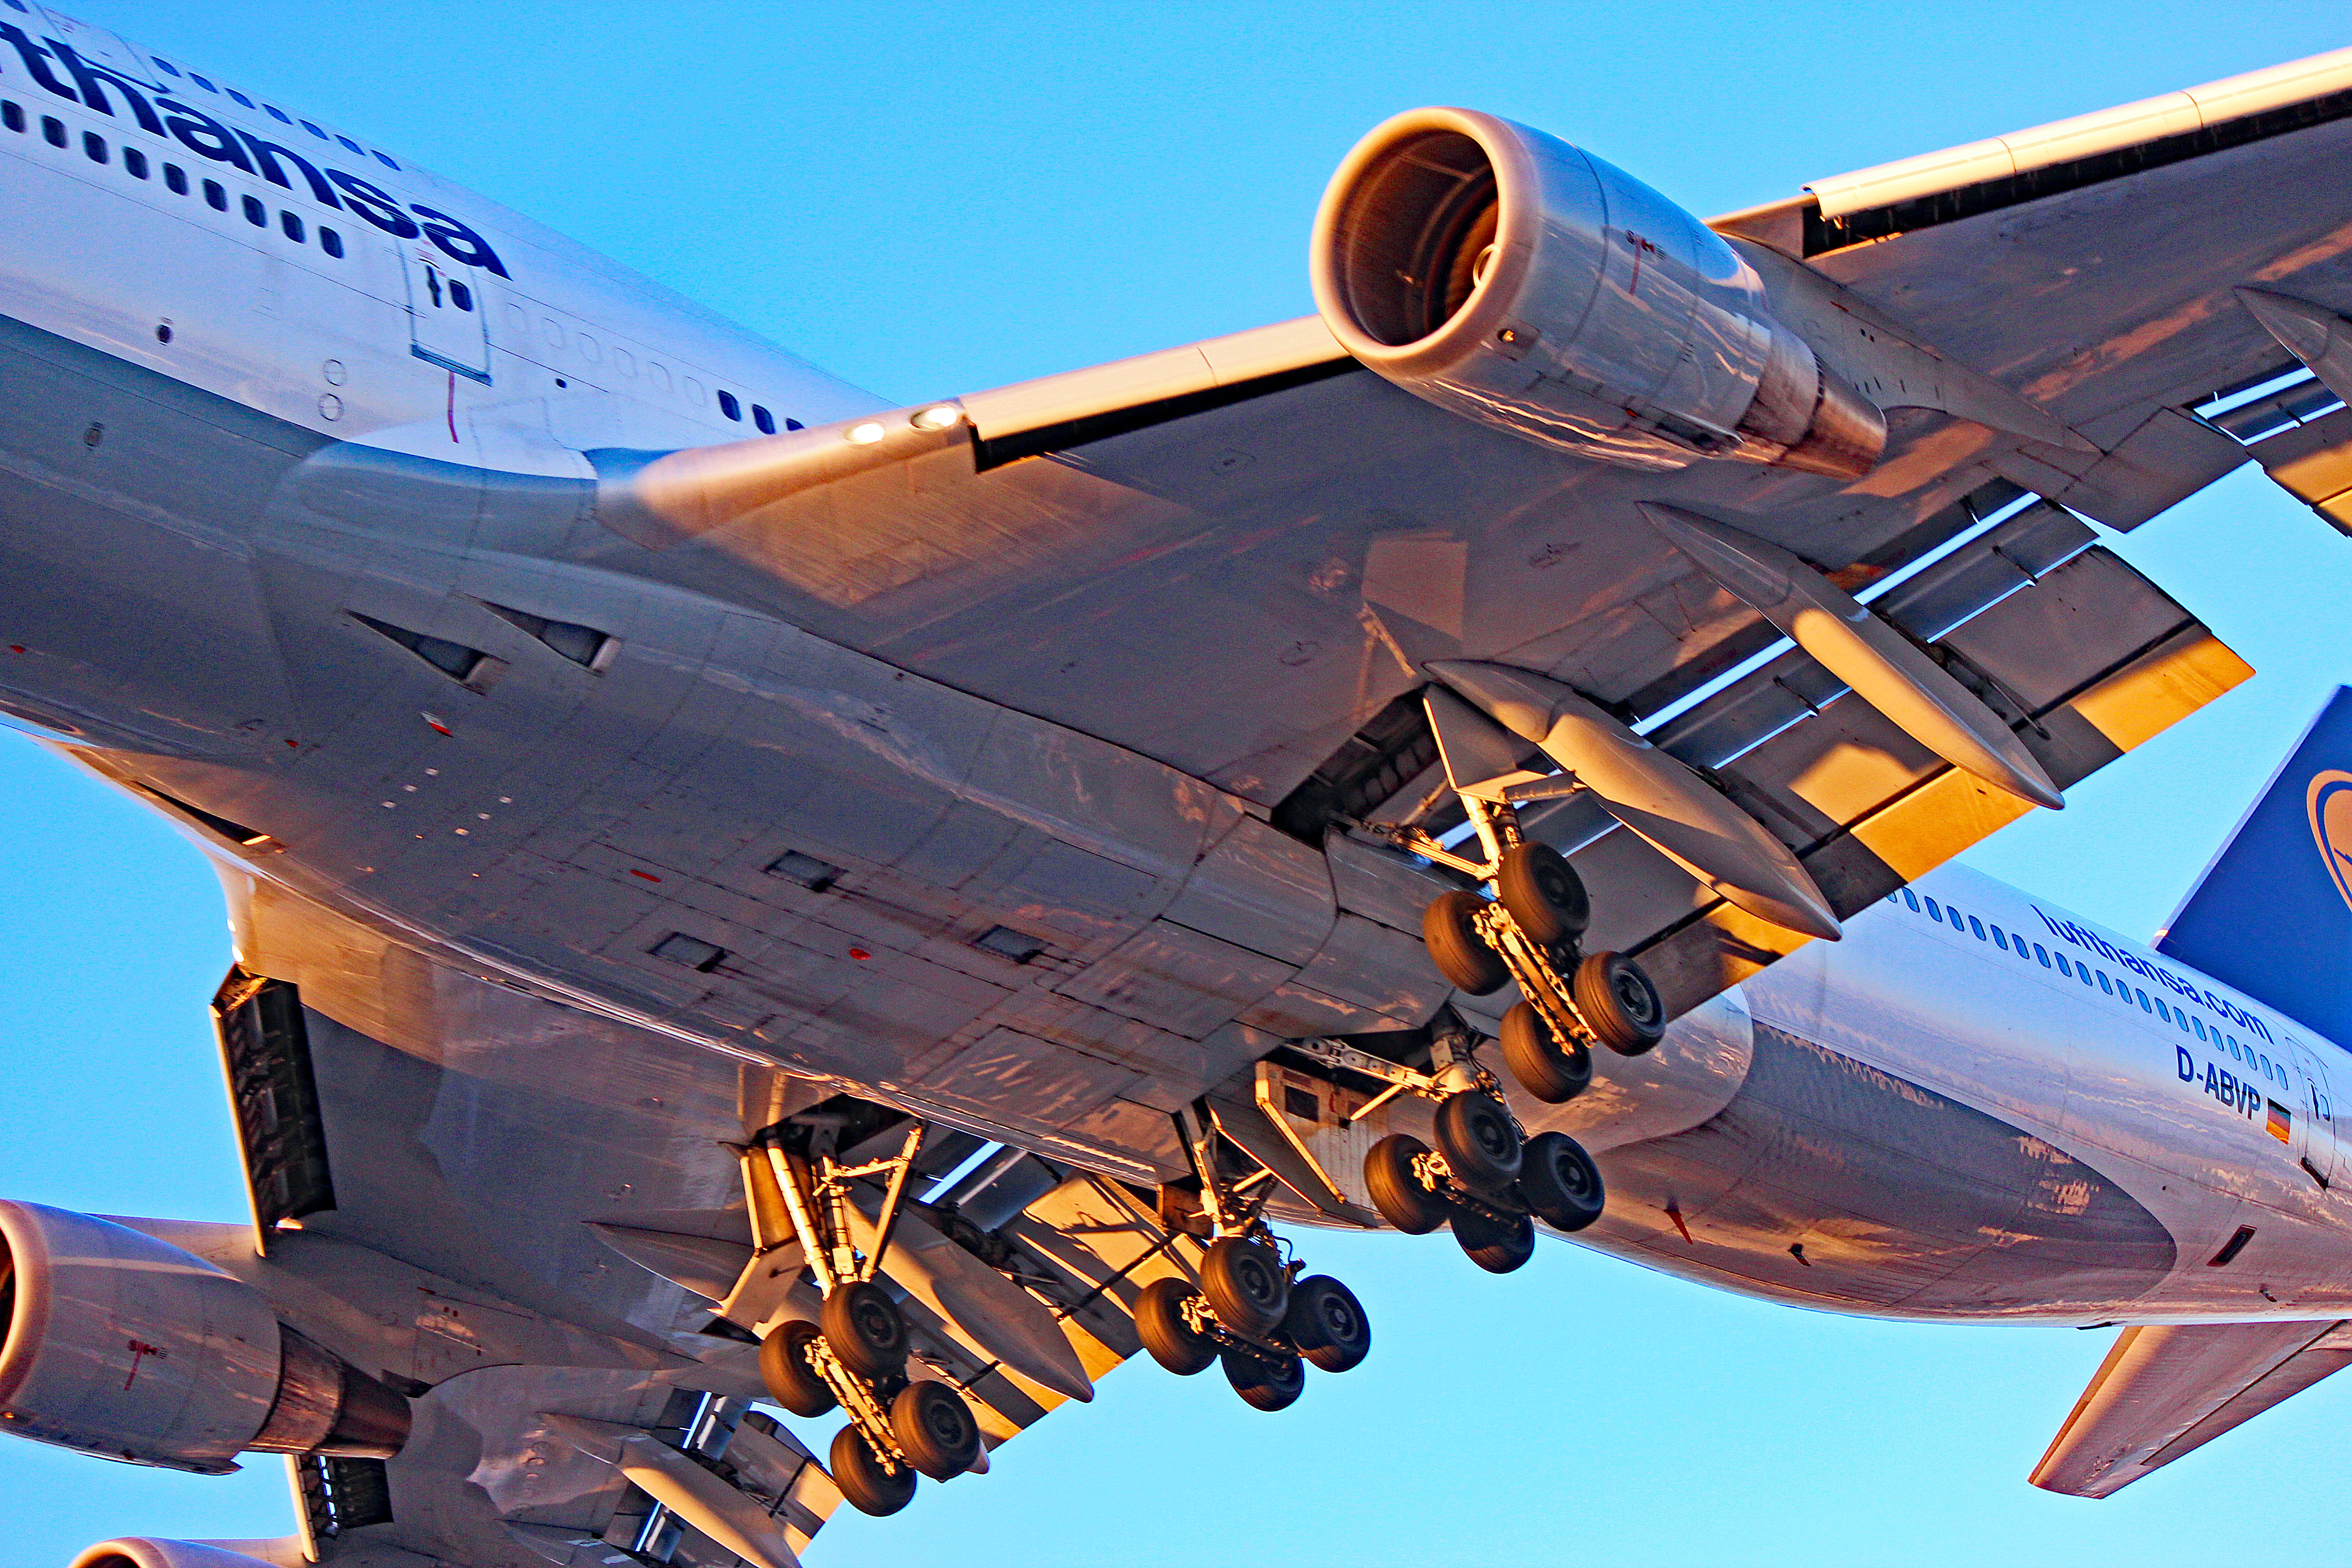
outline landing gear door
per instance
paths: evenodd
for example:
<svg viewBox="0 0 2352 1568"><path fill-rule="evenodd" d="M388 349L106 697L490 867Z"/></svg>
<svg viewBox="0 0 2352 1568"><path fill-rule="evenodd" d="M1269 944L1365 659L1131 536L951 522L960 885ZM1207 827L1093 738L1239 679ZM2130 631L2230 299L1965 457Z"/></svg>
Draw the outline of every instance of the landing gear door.
<svg viewBox="0 0 2352 1568"><path fill-rule="evenodd" d="M456 266L436 252L411 246L403 247L412 328L412 353L416 357L488 385L490 382L488 332L488 312L472 268Z"/></svg>
<svg viewBox="0 0 2352 1568"><path fill-rule="evenodd" d="M2296 1041L2292 1047L2309 1089L2306 1104L2296 1108L2296 1115L2307 1118L2304 1140L2303 1164L2324 1185L2331 1185L2347 1174L2338 1148L2333 1085L2326 1068L2316 1053Z"/></svg>

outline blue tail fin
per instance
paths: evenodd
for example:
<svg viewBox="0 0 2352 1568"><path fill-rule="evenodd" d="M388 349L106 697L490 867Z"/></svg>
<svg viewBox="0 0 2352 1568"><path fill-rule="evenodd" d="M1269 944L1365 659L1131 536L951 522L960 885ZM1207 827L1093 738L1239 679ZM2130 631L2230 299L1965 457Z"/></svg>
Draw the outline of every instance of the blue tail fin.
<svg viewBox="0 0 2352 1568"><path fill-rule="evenodd" d="M2339 688L2159 937L2156 948L2305 1023L2338 1044L2352 1047L2352 687Z"/></svg>

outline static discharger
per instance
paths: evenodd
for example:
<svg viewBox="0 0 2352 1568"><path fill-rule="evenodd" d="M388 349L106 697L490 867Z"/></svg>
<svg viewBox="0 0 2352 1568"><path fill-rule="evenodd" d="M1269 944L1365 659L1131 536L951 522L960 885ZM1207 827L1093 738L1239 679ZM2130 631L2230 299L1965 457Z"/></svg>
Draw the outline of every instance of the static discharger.
<svg viewBox="0 0 2352 1568"><path fill-rule="evenodd" d="M1662 752L1562 683L1519 668L1473 661L1435 661L1426 668L1511 731L1533 742L1593 795L1605 811L1731 903L1771 923L1817 938L1837 940L1842 934L1833 910L1794 855L1750 816L1680 761Z"/></svg>
<svg viewBox="0 0 2352 1568"><path fill-rule="evenodd" d="M1997 714L1906 637L1786 549L1723 523L1671 507L1642 502L1640 510L1654 528L1730 594L1745 602L1895 725L1943 759L2004 791L2052 810L2063 806L2063 797L2046 772Z"/></svg>

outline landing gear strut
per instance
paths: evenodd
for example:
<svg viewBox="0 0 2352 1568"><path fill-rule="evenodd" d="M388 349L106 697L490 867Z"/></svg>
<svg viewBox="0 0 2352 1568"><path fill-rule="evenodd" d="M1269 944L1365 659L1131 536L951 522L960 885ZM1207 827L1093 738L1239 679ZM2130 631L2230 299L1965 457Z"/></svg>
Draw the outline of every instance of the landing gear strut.
<svg viewBox="0 0 2352 1568"><path fill-rule="evenodd" d="M894 1514L911 1500L919 1474L942 1481L969 1469L981 1456L980 1428L962 1395L946 1383L908 1377L908 1326L896 1300L877 1278L926 1132L918 1122L898 1153L862 1163L842 1164L835 1159L837 1128L811 1116L768 1130L753 1152L763 1155L822 1298L819 1323L793 1320L775 1327L762 1342L760 1362L764 1381L776 1401L796 1415L814 1417L839 1406L851 1419L833 1440L830 1468L846 1500L868 1514ZM853 1220L853 1182L876 1175L887 1178L887 1190L863 1250Z"/></svg>
<svg viewBox="0 0 2352 1568"><path fill-rule="evenodd" d="M1196 1287L1179 1278L1161 1279L1144 1288L1134 1306L1138 1335L1147 1352L1169 1372L1191 1376L1220 1363L1237 1394L1255 1408L1273 1412L1294 1403L1304 1390L1307 1363L1331 1373L1348 1371L1363 1362L1370 1347L1370 1321L1353 1292L1330 1276L1299 1277L1304 1268L1265 1223L1262 1213L1274 1184L1265 1170L1237 1181L1228 1174L1219 1131L1202 1105L1180 1112L1179 1121L1202 1185L1200 1216L1211 1234Z"/></svg>

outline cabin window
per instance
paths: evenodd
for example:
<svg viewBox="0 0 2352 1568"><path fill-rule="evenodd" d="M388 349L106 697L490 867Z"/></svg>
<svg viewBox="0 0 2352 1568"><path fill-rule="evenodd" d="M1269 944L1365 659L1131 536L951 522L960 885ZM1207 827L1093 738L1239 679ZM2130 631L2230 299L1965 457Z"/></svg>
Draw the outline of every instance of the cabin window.
<svg viewBox="0 0 2352 1568"><path fill-rule="evenodd" d="M1942 910L1931 896L1925 900L1927 911L1929 915L1931 920L1940 923L1942 917Z"/></svg>
<svg viewBox="0 0 2352 1568"><path fill-rule="evenodd" d="M2205 1027L2200 1019L2192 1019L2194 1032L2198 1038L2202 1040L2207 1038Z"/></svg>
<svg viewBox="0 0 2352 1568"><path fill-rule="evenodd" d="M1986 939L1987 934L1983 926L1977 917L1969 916L1968 920L1971 931L1977 940L1982 941Z"/></svg>
<svg viewBox="0 0 2352 1568"><path fill-rule="evenodd" d="M2052 967L2052 963L2050 954L2040 943L2035 943L2032 947L2037 959L2043 967Z"/></svg>
<svg viewBox="0 0 2352 1568"><path fill-rule="evenodd" d="M53 146L63 148L68 144L68 136L62 121L54 117L44 117L42 122L44 138Z"/></svg>
<svg viewBox="0 0 2352 1568"><path fill-rule="evenodd" d="M1966 930L1961 913L1955 907L1947 906L1947 917L1949 924L1966 935Z"/></svg>
<svg viewBox="0 0 2352 1568"><path fill-rule="evenodd" d="M459 310L470 312L474 308L472 291L467 284L453 279L448 281L448 295L453 305Z"/></svg>
<svg viewBox="0 0 2352 1568"><path fill-rule="evenodd" d="M772 435L777 433L777 427L772 414L763 406L754 405L751 410L755 426L764 434ZM1895 901L1895 895L1889 895L1888 900L1891 904Z"/></svg>
<svg viewBox="0 0 2352 1568"><path fill-rule="evenodd" d="M789 431L798 431L804 428L803 424L796 419L787 417L784 422L785 429Z"/></svg>
<svg viewBox="0 0 2352 1568"><path fill-rule="evenodd" d="M190 73L189 79L194 81L202 89L209 92L218 92L218 89L211 80L201 75Z"/></svg>
<svg viewBox="0 0 2352 1568"><path fill-rule="evenodd" d="M2174 1022L2182 1033L2189 1033L2188 1018L2186 1013L2176 1007L2174 1011Z"/></svg>
<svg viewBox="0 0 2352 1568"><path fill-rule="evenodd" d="M397 172L401 170L401 166L394 159L379 151L372 153L373 157L387 167Z"/></svg>
<svg viewBox="0 0 2352 1568"><path fill-rule="evenodd" d="M2135 993L2139 1005L2144 1012L2152 1012L2154 1009L2147 994L2143 991L2136 989Z"/></svg>
<svg viewBox="0 0 2352 1568"><path fill-rule="evenodd" d="M226 89L232 100L247 108L255 107L254 101L240 91L234 89Z"/></svg>
<svg viewBox="0 0 2352 1568"><path fill-rule="evenodd" d="M1916 912L1920 909L1920 902L1917 898L1908 888L1902 889L1902 896L1910 910ZM793 427L798 429L796 423Z"/></svg>
<svg viewBox="0 0 2352 1568"><path fill-rule="evenodd" d="M698 381L691 377L684 377L682 383L682 388L686 397L690 404L698 405L701 402L704 395L704 388Z"/></svg>
<svg viewBox="0 0 2352 1568"><path fill-rule="evenodd" d="M167 75L177 77L182 74L178 68L163 58L151 55L150 58L157 68Z"/></svg>
<svg viewBox="0 0 2352 1568"><path fill-rule="evenodd" d="M83 150L90 161L103 164L109 161L109 149L105 139L97 133L85 132L82 138Z"/></svg>
<svg viewBox="0 0 2352 1568"><path fill-rule="evenodd" d="M304 130L319 139L329 140L328 133L317 125L305 119L299 122Z"/></svg>
<svg viewBox="0 0 2352 1568"><path fill-rule="evenodd" d="M150 165L146 154L138 149L126 146L121 154L123 166L133 177L143 180L150 177Z"/></svg>
<svg viewBox="0 0 2352 1568"><path fill-rule="evenodd" d="M244 216L250 225L259 227L266 227L268 224L268 215L266 205L257 198L249 195L241 197L241 205Z"/></svg>
<svg viewBox="0 0 2352 1568"><path fill-rule="evenodd" d="M306 238L306 232L303 221L299 216L289 211L281 210L279 215L281 228L287 237L297 243L302 243Z"/></svg>
<svg viewBox="0 0 2352 1568"><path fill-rule="evenodd" d="M204 195L207 205L214 209L224 212L227 210L227 196L224 186L217 181L207 179L204 184Z"/></svg>
<svg viewBox="0 0 2352 1568"><path fill-rule="evenodd" d="M364 148L348 137L338 134L334 139L354 155L364 156Z"/></svg>
<svg viewBox="0 0 2352 1568"><path fill-rule="evenodd" d="M2103 970L2096 973L2101 991L2112 994L2114 988L2108 977L2105 973Z"/></svg>
<svg viewBox="0 0 2352 1568"><path fill-rule="evenodd" d="M291 125L294 121L283 110L272 105L263 105L265 111L272 117L282 123Z"/></svg>
<svg viewBox="0 0 2352 1568"><path fill-rule="evenodd" d="M611 360L614 366L625 378L634 379L636 370L634 355L625 349L615 345L611 353Z"/></svg>
<svg viewBox="0 0 2352 1568"><path fill-rule="evenodd" d="M331 257L340 258L345 255L344 244L338 231L331 227L321 226L317 231L320 247Z"/></svg>
<svg viewBox="0 0 2352 1568"><path fill-rule="evenodd" d="M4 124L8 131L22 133L26 128L26 116L21 105L12 100L0 100L0 124Z"/></svg>
<svg viewBox="0 0 2352 1568"><path fill-rule="evenodd" d="M737 397L730 392L722 390L717 393L717 400L723 415L730 421L740 422L742 418L742 407Z"/></svg>

